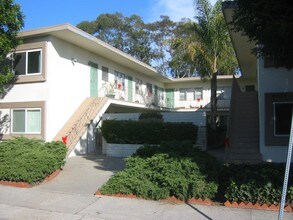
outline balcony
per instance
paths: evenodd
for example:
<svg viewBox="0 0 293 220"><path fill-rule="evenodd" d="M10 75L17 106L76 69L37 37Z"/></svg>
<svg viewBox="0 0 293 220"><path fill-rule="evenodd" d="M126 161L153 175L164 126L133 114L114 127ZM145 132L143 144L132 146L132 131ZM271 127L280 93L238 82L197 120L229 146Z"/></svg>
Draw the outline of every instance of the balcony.
<svg viewBox="0 0 293 220"><path fill-rule="evenodd" d="M200 108L207 110L211 108L210 100L201 99L191 100L182 100L171 98L166 97L166 95L150 93L142 90L142 89L129 93L128 88L123 88L115 85L115 84L108 83L103 85L99 92L100 97L106 96L117 100L121 100L129 102L141 104L147 107L156 108L177 109L182 109L189 110L187 109L195 110ZM228 110L230 107L230 99L223 99L218 97L218 109Z"/></svg>

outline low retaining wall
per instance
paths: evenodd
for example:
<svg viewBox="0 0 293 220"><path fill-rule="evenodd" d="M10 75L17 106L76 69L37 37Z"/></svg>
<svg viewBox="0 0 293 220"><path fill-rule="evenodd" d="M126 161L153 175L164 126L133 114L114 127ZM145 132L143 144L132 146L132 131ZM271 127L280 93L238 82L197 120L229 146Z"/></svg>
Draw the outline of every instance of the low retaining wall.
<svg viewBox="0 0 293 220"><path fill-rule="evenodd" d="M120 144L106 143L106 149L105 147L106 152L105 152L107 156L114 157L126 157L130 156L137 151L137 149L144 145L142 144Z"/></svg>

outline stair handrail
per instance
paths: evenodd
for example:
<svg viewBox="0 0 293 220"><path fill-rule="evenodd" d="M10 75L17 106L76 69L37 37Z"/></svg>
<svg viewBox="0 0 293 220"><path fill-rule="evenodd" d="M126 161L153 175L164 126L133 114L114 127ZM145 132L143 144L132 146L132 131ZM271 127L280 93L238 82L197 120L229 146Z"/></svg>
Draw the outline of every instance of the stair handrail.
<svg viewBox="0 0 293 220"><path fill-rule="evenodd" d="M100 100L104 100L105 103L107 99L105 96L104 98L94 97L90 104L88 106L83 113L79 118L79 120L75 123L73 125L66 135L67 139L67 146L69 146L74 142L76 138L79 138L80 132L82 127L83 127L87 124L88 124L91 119L93 114L97 111L96 108L99 104L101 104Z"/></svg>

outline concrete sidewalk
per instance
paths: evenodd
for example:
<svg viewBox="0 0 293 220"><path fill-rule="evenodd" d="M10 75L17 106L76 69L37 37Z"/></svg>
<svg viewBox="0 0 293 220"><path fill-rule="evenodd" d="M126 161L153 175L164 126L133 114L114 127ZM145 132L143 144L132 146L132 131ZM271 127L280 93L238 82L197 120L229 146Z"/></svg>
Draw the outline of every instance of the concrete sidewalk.
<svg viewBox="0 0 293 220"><path fill-rule="evenodd" d="M36 189L40 190L44 190L54 192L71 193L75 194L88 195L93 195L115 172L123 169L125 164L124 160L121 158L114 158L103 155L97 154L99 155L91 155L72 157L66 159L66 163L64 168L56 178L49 182L35 187Z"/></svg>
<svg viewBox="0 0 293 220"><path fill-rule="evenodd" d="M174 219L225 220L276 220L279 212L229 208L221 206L207 206L184 204L173 204L164 202L160 202L135 199L100 196L96 198L93 194L113 173L113 172L122 168L124 164L122 160L117 158L109 158L102 156L89 156L87 157L80 157L68 158L67 164L62 172L55 179L48 183L28 189L18 188L0 185L0 219L10 219L14 220L23 219L56 219L73 220L82 219L86 220L101 219L115 219L140 220L155 219L170 220ZM293 220L293 213L285 213L285 220Z"/></svg>

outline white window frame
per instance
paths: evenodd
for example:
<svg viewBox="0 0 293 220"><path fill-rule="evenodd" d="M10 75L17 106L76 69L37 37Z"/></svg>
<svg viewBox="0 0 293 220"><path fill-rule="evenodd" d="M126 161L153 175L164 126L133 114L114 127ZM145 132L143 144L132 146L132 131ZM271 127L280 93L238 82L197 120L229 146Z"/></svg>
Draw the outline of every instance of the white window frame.
<svg viewBox="0 0 293 220"><path fill-rule="evenodd" d="M109 68L104 66L102 66L102 80L105 82L109 82ZM105 76L108 76L106 78L108 79L106 80L105 81ZM103 70L105 70L106 68L107 72Z"/></svg>
<svg viewBox="0 0 293 220"><path fill-rule="evenodd" d="M187 90L189 89L179 89L179 101L187 101ZM182 100L181 95L182 95L184 94L184 98Z"/></svg>
<svg viewBox="0 0 293 220"><path fill-rule="evenodd" d="M122 73L118 71L115 71L115 78L114 76L115 80L114 78L115 84L115 89L118 89L122 91L126 91L125 84L126 74ZM122 88L119 89L118 86L118 84L121 84Z"/></svg>
<svg viewBox="0 0 293 220"><path fill-rule="evenodd" d="M142 92L142 87L143 83L142 80L141 80L137 78L135 78L135 90L136 94L140 95Z"/></svg>
<svg viewBox="0 0 293 220"><path fill-rule="evenodd" d="M27 112L31 110L38 110L40 111L40 115L42 115L42 111L42 109L40 108L13 108L15 109L11 109L11 133L14 134L40 134L42 133L41 129L42 131L42 116L41 117L41 128L39 132L27 132ZM14 132L14 128L13 117L13 111L15 111L16 110L24 110L25 112L25 131L23 132Z"/></svg>
<svg viewBox="0 0 293 220"><path fill-rule="evenodd" d="M196 98L200 98L202 101L203 97L203 89L201 88L195 88L194 91L194 96L193 96L195 101L196 100L198 99ZM200 97L197 97L197 93L200 93Z"/></svg>
<svg viewBox="0 0 293 220"><path fill-rule="evenodd" d="M41 75L42 73L42 58L43 54L42 53L42 49L33 49L31 50L27 50L17 51L13 54L24 53L26 53L25 68L25 74L21 74L20 76L26 76ZM37 52L35 51L40 51L40 72L36 73L27 73L28 71L28 53L33 52ZM13 72L14 74L14 69Z"/></svg>

